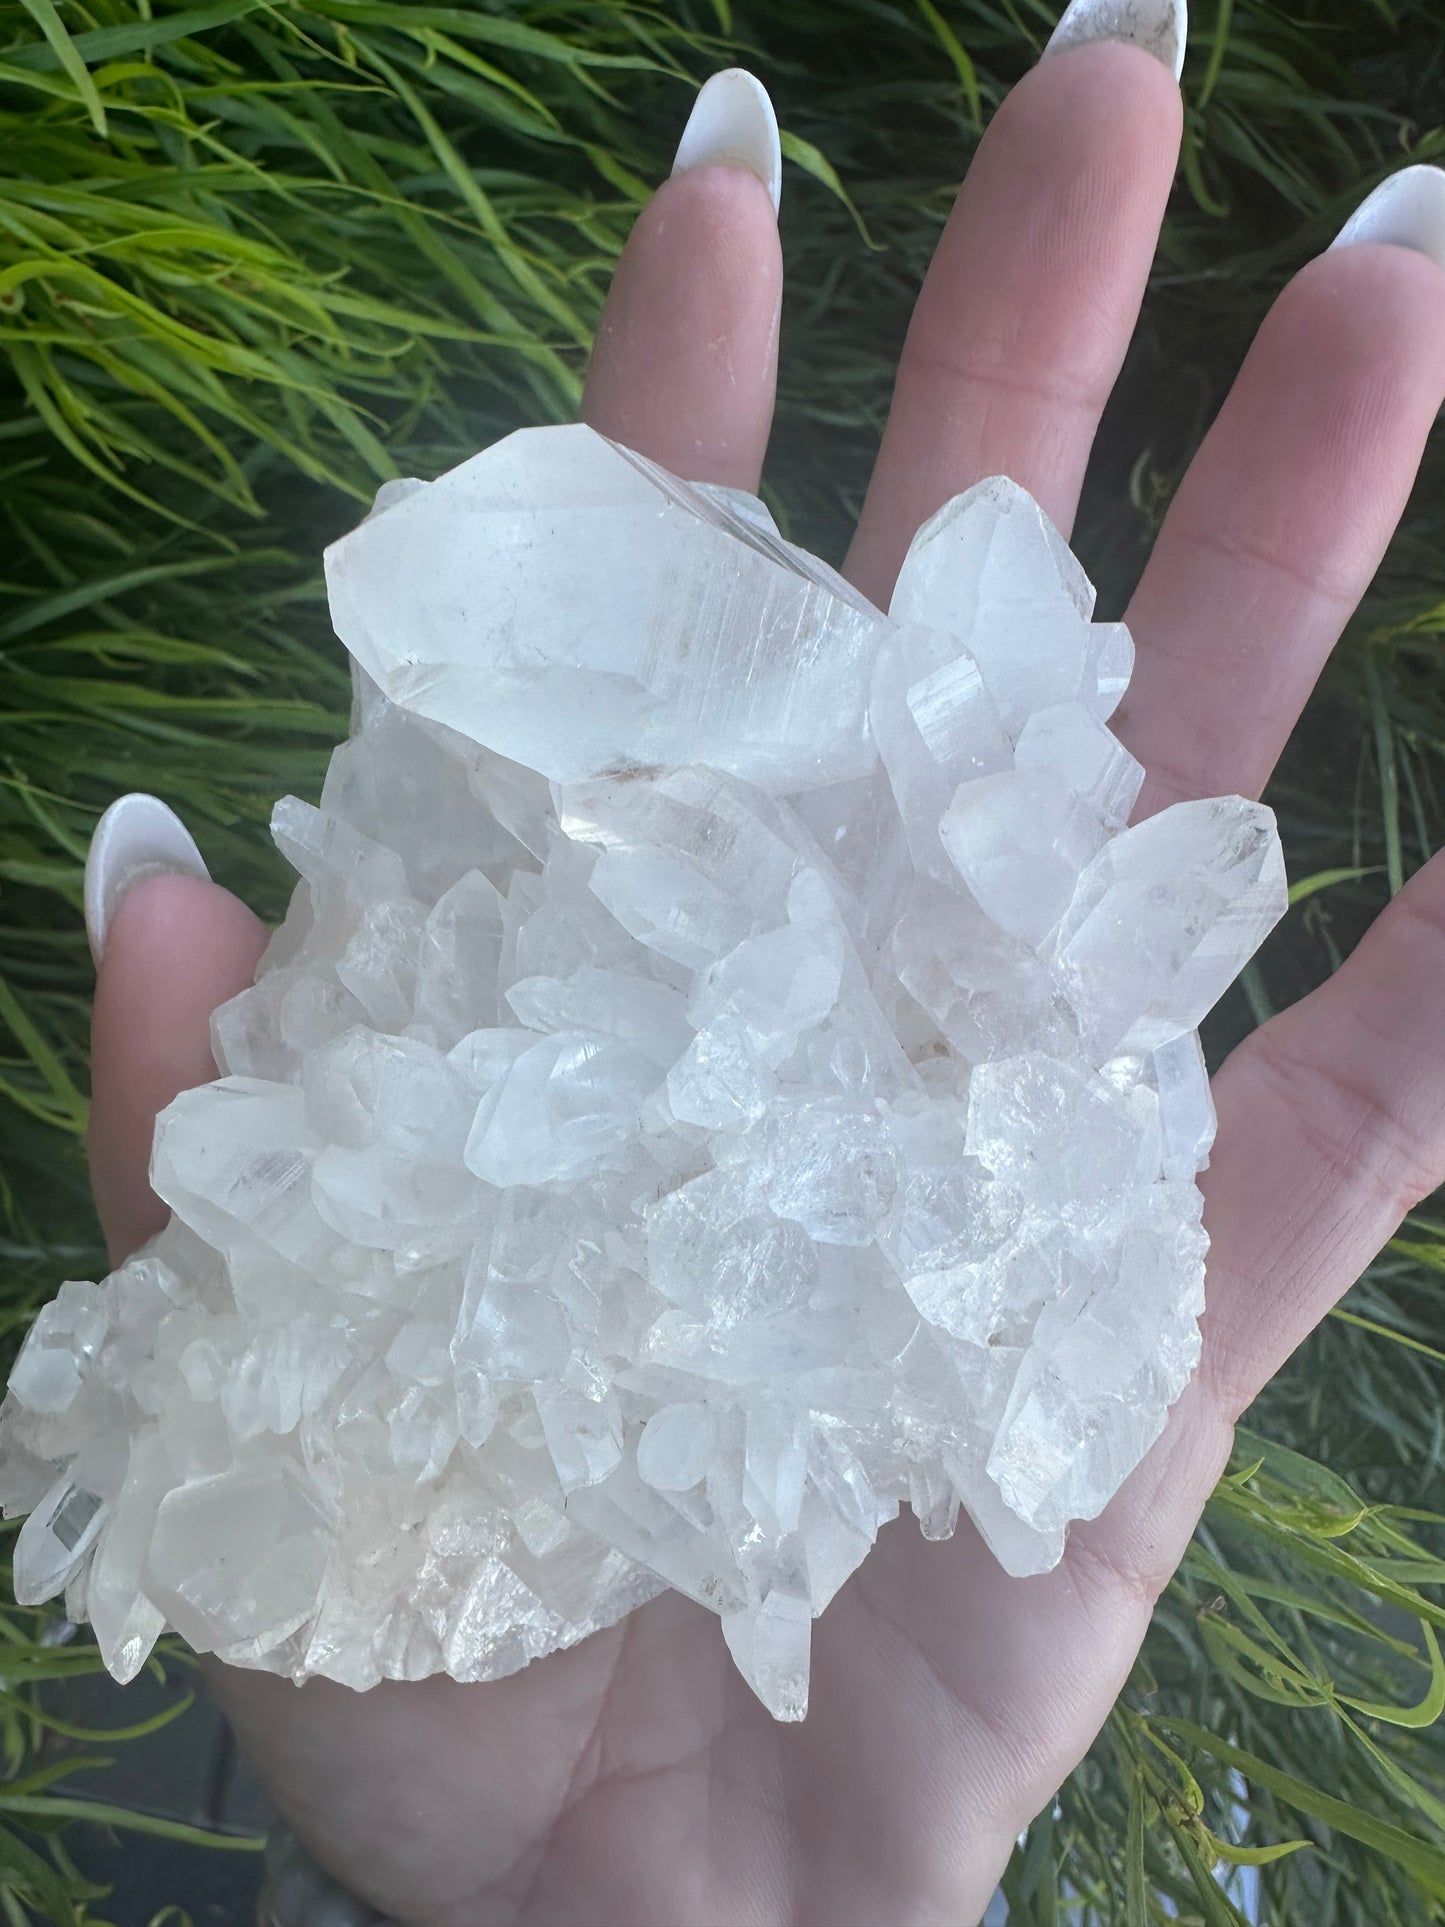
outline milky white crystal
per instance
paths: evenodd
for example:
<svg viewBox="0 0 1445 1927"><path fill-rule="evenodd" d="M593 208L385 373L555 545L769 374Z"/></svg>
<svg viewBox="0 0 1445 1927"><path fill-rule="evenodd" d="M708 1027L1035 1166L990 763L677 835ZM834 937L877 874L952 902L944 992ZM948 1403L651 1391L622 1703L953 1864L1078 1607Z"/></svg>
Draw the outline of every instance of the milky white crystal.
<svg viewBox="0 0 1445 1927"><path fill-rule="evenodd" d="M1023 490L993 479L949 504L917 534L887 616L782 536L754 497L685 484L581 427L521 432L431 484L394 484L326 560L334 621L356 664L356 719L315 807L283 799L273 832L301 881L252 987L215 1016L219 1081L181 1096L159 1121L151 1175L172 1223L102 1284L68 1282L35 1321L0 1416L0 1498L26 1519L13 1552L17 1595L89 1616L108 1667L130 1678L165 1625L234 1663L366 1687L385 1677L493 1678L609 1624L668 1585L715 1611L736 1663L778 1717L806 1711L810 1626L905 1502L931 1539L951 1533L961 1504L1011 1573L1053 1565L1070 1521L1097 1514L1157 1436L1197 1359L1205 1245L1196 1183L1214 1123L1195 1027L1285 908L1284 870L1270 812L1238 798L1184 803L1129 828L1142 771L1106 727L1131 667L1127 632L1091 621L1093 592L1067 547Z"/></svg>

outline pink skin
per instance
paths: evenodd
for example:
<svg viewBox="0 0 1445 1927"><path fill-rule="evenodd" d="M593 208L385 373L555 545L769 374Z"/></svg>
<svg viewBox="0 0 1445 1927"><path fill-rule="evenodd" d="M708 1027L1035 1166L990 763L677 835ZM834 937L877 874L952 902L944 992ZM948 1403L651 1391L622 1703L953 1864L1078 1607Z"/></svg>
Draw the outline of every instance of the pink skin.
<svg viewBox="0 0 1445 1927"><path fill-rule="evenodd" d="M1235 1418L1445 1171L1445 875L1437 859L1414 880L1335 979L1240 1047L1215 1081L1221 1133L1206 1192L1211 1254L1204 1363L1158 1445L1101 1519L1073 1534L1063 1565L1045 1578L1007 1580L967 1527L941 1547L901 1520L816 1627L812 1713L801 1727L776 1726L739 1682L709 1615L672 1594L611 1631L493 1686L393 1685L365 1694L213 1668L213 1685L278 1804L317 1856L370 1902L419 1927L828 1923L975 1921L1018 1833L1080 1759L1105 1718L1228 1452ZM1283 294L1171 512L1131 614L1141 658L1123 730L1152 772L1152 807L1186 794L1258 791L1395 526L1445 388L1445 275L1420 255L1368 245L1317 260ZM1167 71L1137 49L1092 45L1043 63L1002 108L966 184L922 296L850 569L874 597L884 597L913 527L944 499L990 471L1014 474L1068 527L1099 414L1132 329L1176 157L1180 101ZM667 183L642 217L618 272L585 404L588 419L694 478L755 485L771 416L781 274L768 196L748 174L715 167ZM116 915L96 996L93 1152L96 1192L117 1254L161 1223L144 1175L154 1111L176 1090L211 1075L205 1013L249 978L264 933L248 912L214 885L163 878L139 886Z"/></svg>

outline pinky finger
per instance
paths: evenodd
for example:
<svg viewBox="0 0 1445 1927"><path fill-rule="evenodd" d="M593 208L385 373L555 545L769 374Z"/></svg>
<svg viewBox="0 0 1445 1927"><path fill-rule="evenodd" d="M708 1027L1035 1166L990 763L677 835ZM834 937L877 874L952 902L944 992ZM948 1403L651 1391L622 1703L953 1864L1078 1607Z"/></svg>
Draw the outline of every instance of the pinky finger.
<svg viewBox="0 0 1445 1927"><path fill-rule="evenodd" d="M1238 1416L1395 1233L1403 1217L1445 1180L1445 856L1436 856L1389 906L1343 968L1323 987L1264 1026L1234 1052L1214 1082L1220 1134L1205 1186L1212 1239L1204 1352L1205 1383L1231 1418Z"/></svg>

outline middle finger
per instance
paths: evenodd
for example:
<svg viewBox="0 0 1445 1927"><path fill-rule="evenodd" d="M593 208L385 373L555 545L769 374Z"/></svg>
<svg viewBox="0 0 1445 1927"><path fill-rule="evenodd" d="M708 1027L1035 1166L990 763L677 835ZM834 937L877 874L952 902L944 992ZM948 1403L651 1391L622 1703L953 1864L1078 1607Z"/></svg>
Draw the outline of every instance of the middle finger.
<svg viewBox="0 0 1445 1927"><path fill-rule="evenodd" d="M1021 82L996 114L962 187L919 297L899 367L893 405L845 573L883 607L913 533L943 502L987 476L1004 473L1029 490L1066 534L1072 523L1095 432L1136 323L1181 140L1181 102L1171 67L1139 46L1110 41L1054 52Z"/></svg>

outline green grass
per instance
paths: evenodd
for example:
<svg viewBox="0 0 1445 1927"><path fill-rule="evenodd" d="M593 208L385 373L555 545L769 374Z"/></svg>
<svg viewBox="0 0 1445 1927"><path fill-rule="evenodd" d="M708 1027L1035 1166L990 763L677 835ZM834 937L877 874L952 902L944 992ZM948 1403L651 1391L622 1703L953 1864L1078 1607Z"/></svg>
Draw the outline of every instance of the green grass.
<svg viewBox="0 0 1445 1927"><path fill-rule="evenodd" d="M218 877L273 911L284 883L263 828L275 795L315 790L346 692L318 583L319 550L388 474L435 472L509 427L572 414L611 266L649 186L663 174L696 81L739 56L765 73L789 133L783 228L790 275L780 409L768 490L795 535L835 556L861 496L912 294L981 125L1045 40L1057 9L1041 0L689 0L468 4L0 0L0 1331L13 1337L59 1278L103 1265L82 1169L89 968L78 907L84 847L98 810L127 787L159 789L191 823ZM1118 1926L1240 1918L1209 1873L1216 1860L1260 1856L1270 1923L1375 1927L1445 1920L1443 1522L1425 1514L1445 1460L1440 1316L1445 1228L1423 1212L1268 1395L1160 1612L1138 1672L1093 1755L1027 1837L1008 1876L1016 1921ZM1088 488L1078 542L1111 607L1121 607L1169 494L1274 291L1325 242L1369 183L1409 158L1445 157L1445 17L1431 0L1199 0L1191 46L1185 163L1141 329ZM1216 1050L1333 969L1377 908L1445 835L1440 779L1445 747L1445 466L1437 446L1400 540L1326 679L1274 788L1295 879L1319 878L1214 1025ZM46 1648L36 1614L0 1614L0 1909L8 1920L103 1921L106 1904L65 1854L65 1787L39 1779L49 1680L96 1663L89 1647Z"/></svg>

